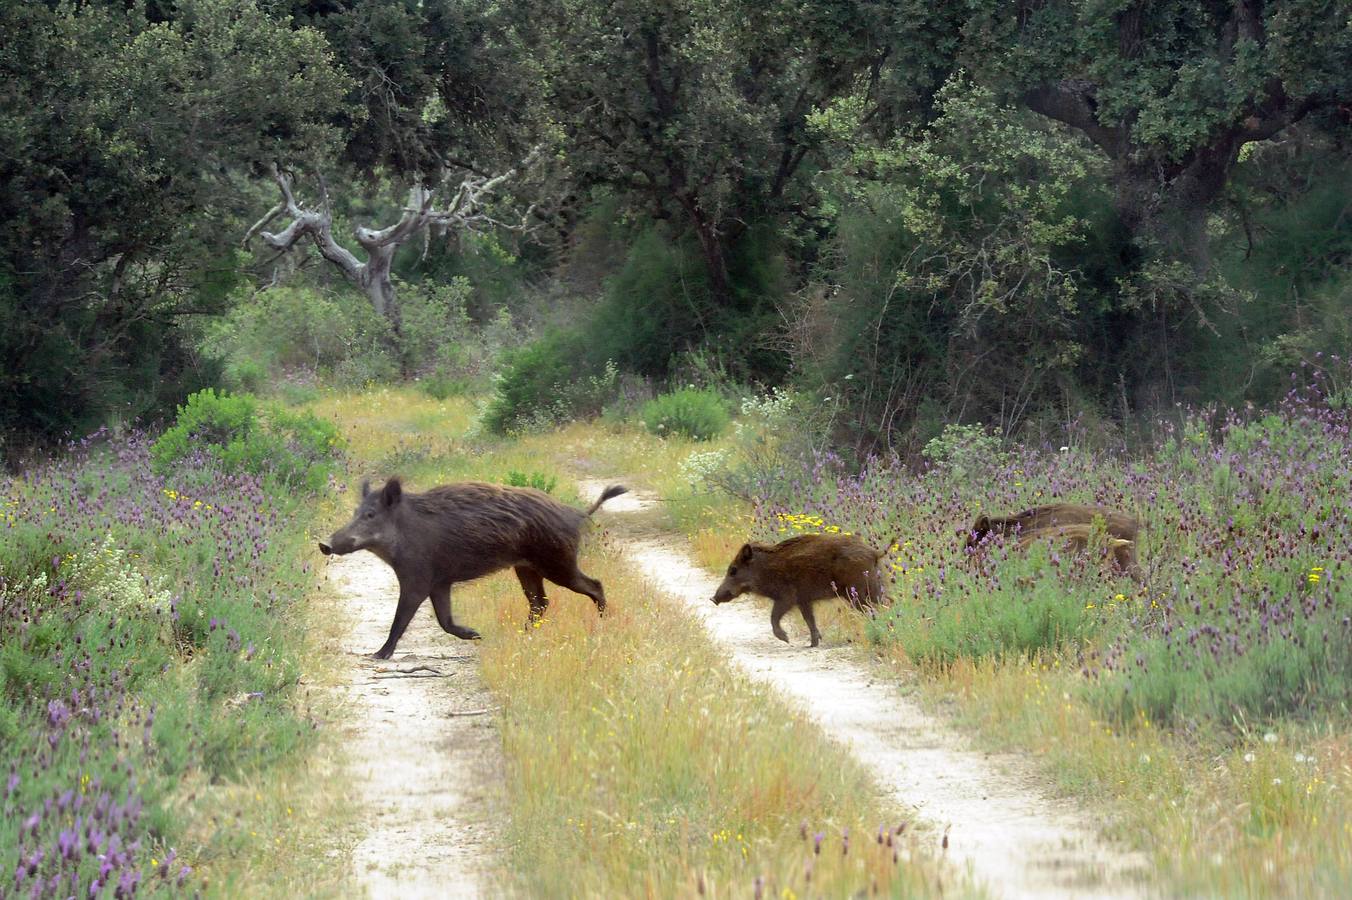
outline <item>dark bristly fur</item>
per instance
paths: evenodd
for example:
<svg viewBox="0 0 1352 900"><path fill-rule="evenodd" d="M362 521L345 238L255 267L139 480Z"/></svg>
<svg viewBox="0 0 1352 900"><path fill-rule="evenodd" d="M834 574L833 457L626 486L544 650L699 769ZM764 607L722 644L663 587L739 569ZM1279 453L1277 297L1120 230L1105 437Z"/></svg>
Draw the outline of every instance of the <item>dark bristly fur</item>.
<svg viewBox="0 0 1352 900"><path fill-rule="evenodd" d="M1108 507L1061 503L1034 507L1009 516L979 516L967 533L966 547L976 550L991 533L1020 537L1019 548L1026 548L1031 541L1040 538L1060 538L1079 551L1084 551L1095 519L1101 519L1110 542L1115 563L1122 571L1135 576L1139 574L1136 546L1140 525L1136 519L1125 513Z"/></svg>
<svg viewBox="0 0 1352 900"><path fill-rule="evenodd" d="M792 608L797 606L809 630L813 647L819 646L820 638L812 607L819 600L840 596L861 612L883 600L885 591L877 565L887 549L875 550L853 536L812 534L798 536L773 545L752 542L743 545L729 567L725 578L713 597L714 604L725 603L749 591L772 599L771 624L774 635L787 643L788 638L781 625L781 618Z"/></svg>
<svg viewBox="0 0 1352 900"><path fill-rule="evenodd" d="M478 638L477 631L454 624L450 603L451 586L513 566L528 601L532 618L542 617L548 605L543 586L544 579L590 597L602 614L606 604L602 584L579 571L576 560L582 523L606 501L627 491L619 485L611 486L585 512L569 507L534 489L469 482L438 487L422 493L406 493L396 477L374 492L366 482L362 486L362 500L351 522L320 545L321 552L343 554L369 549L395 570L401 591L389 638L375 656L388 659L420 604L430 596L441 628L462 639Z"/></svg>
<svg viewBox="0 0 1352 900"><path fill-rule="evenodd" d="M1062 544L1073 553L1080 554L1088 551L1093 534L1093 524L1074 524L1035 529L1020 533L1017 548L1024 550L1036 541L1048 541ZM1124 573L1135 574L1135 547L1134 542L1108 534L1101 549L1104 559L1111 558L1115 567Z"/></svg>

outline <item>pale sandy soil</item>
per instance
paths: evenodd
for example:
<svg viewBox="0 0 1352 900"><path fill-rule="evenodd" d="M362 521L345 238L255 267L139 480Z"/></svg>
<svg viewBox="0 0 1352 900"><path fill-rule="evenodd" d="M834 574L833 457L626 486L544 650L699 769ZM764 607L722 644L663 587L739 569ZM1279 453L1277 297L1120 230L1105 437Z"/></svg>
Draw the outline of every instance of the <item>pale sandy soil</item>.
<svg viewBox="0 0 1352 900"><path fill-rule="evenodd" d="M608 526L629 559L648 580L697 618L737 665L754 678L774 686L819 723L827 733L853 751L900 807L914 810L936 849L996 897L1140 897L1145 861L1099 840L1097 824L1065 801L1052 800L1026 762L1016 757L978 752L953 727L927 711L890 678L876 674L853 646L809 648L801 621L791 616L784 620L794 644L785 645L770 634L768 601L750 596L717 608L710 601L719 580L697 566L680 539L655 527L647 511L654 498L637 491L607 502ZM593 499L610 480L580 481L581 495Z"/></svg>
<svg viewBox="0 0 1352 900"><path fill-rule="evenodd" d="M502 756L490 697L479 677L477 644L452 638L437 627L429 606L412 622L391 661L373 661L367 654L379 647L387 636L398 591L392 570L373 555L363 552L329 559L326 570L353 625L341 647L333 648L349 660L342 687L344 735L348 772L361 804L365 830L353 852L354 879L374 898L463 898L503 896L498 867L504 855L499 824L504 814Z"/></svg>

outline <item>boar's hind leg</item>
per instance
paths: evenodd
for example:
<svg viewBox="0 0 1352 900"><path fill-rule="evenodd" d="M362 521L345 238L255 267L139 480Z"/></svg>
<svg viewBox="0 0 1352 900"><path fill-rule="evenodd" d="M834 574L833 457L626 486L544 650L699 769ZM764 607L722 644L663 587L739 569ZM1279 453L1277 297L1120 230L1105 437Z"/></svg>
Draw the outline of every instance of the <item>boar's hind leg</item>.
<svg viewBox="0 0 1352 900"><path fill-rule="evenodd" d="M819 645L821 636L816 623L811 601L800 601L799 605L799 610L805 623L809 629L811 646L816 647Z"/></svg>
<svg viewBox="0 0 1352 900"><path fill-rule="evenodd" d="M530 612L529 616L532 621L537 621L543 617L547 609L549 602L544 593L543 578L537 570L527 565L518 565L514 569L529 604Z"/></svg>
<svg viewBox="0 0 1352 900"><path fill-rule="evenodd" d="M595 604L598 612L604 614L606 607L606 600L601 582L582 573L577 567L575 561L565 565L542 569L543 576L554 583L573 591L590 597Z"/></svg>
<svg viewBox="0 0 1352 900"><path fill-rule="evenodd" d="M372 655L377 659L389 659L412 618L427 595L410 590L401 589L400 596L388 639L382 647Z"/></svg>
<svg viewBox="0 0 1352 900"><path fill-rule="evenodd" d="M432 604L439 624L447 633L462 639L471 640L480 638L478 632L470 628L456 625L453 621L450 601L451 585L447 584L434 589L431 593Z"/></svg>
<svg viewBox="0 0 1352 900"><path fill-rule="evenodd" d="M771 614L771 621L772 631L775 636L782 641L789 644L789 639L782 627L781 623L782 617L795 605L791 602L778 599L774 599Z"/></svg>

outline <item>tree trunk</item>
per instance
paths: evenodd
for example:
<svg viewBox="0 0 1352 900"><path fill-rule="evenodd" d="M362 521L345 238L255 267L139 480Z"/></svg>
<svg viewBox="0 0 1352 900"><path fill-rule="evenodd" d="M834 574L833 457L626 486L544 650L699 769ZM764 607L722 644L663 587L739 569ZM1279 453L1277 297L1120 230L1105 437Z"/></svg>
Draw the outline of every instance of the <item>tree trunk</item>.
<svg viewBox="0 0 1352 900"><path fill-rule="evenodd" d="M1223 191L1238 157L1240 142L1233 137L1225 136L1200 149L1183 163L1163 169L1158 164L1122 159L1117 161L1115 206L1123 222L1139 244L1157 242L1169 257L1184 260L1200 278L1212 267L1207 222L1210 209Z"/></svg>
<svg viewBox="0 0 1352 900"><path fill-rule="evenodd" d="M464 230L499 228L524 231L535 208L532 204L525 212L519 225L505 225L483 211L483 204L501 184L515 176L520 168L512 168L497 176L472 175L463 179L445 209L434 209L431 191L419 184L411 188L407 202L397 223L380 229L357 226L353 235L368 257L364 262L332 237L332 216L327 190L321 178L321 207L309 210L298 202L292 190L292 176L274 165L273 174L283 198L244 234L245 246L256 233L270 247L282 253L289 250L303 237L310 237L324 258L336 266L349 282L360 289L378 314L389 322L396 340L400 332L400 315L391 272L395 253L408 239L431 228ZM283 231L274 233L262 230L284 212L293 219ZM540 154L537 147L521 165L528 165Z"/></svg>
<svg viewBox="0 0 1352 900"><path fill-rule="evenodd" d="M701 252L709 280L710 290L716 304L725 305L731 298L730 282L723 245L715 227L703 214L694 200L684 197L680 199L690 218L700 244Z"/></svg>

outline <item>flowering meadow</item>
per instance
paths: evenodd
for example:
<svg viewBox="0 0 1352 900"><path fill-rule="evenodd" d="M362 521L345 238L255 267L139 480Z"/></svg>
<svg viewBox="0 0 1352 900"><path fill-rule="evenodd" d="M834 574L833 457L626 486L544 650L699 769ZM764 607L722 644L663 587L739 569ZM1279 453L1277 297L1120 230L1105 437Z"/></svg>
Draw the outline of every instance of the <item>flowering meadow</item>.
<svg viewBox="0 0 1352 900"><path fill-rule="evenodd" d="M829 453L818 454L793 475L780 477L756 511L757 536L774 541L795 533L848 531L879 547L899 539L884 561L892 578L893 605L869 627L878 642L899 644L914 661L943 666L962 659L1054 654L1059 664L1079 669L1084 689L1104 714L1121 722L1142 715L1156 722L1230 721L1235 717L1273 717L1338 706L1352 700L1352 570L1351 511L1352 414L1331 370L1319 369L1297 375L1285 400L1271 412L1185 413L1159 429L1160 439L1148 452L1130 455L1067 446L1023 448L974 460L971 454L949 453L918 477L895 461L873 460L854 475ZM1036 544L1024 553L995 537L976 553L965 549L966 530L980 512L998 515L1056 501L1099 504L1125 510L1142 521L1139 582L1108 571L1094 559L1074 556L1053 544Z"/></svg>
<svg viewBox="0 0 1352 900"><path fill-rule="evenodd" d="M136 432L120 436L97 434L0 480L0 897L102 897L201 889L194 854L200 850L201 823L192 822L193 800L201 786L263 769L305 743L312 727L295 707L299 601L312 581L302 555L306 529L295 527L303 499L270 475L229 470L200 439L190 457L156 475L147 434Z"/></svg>

